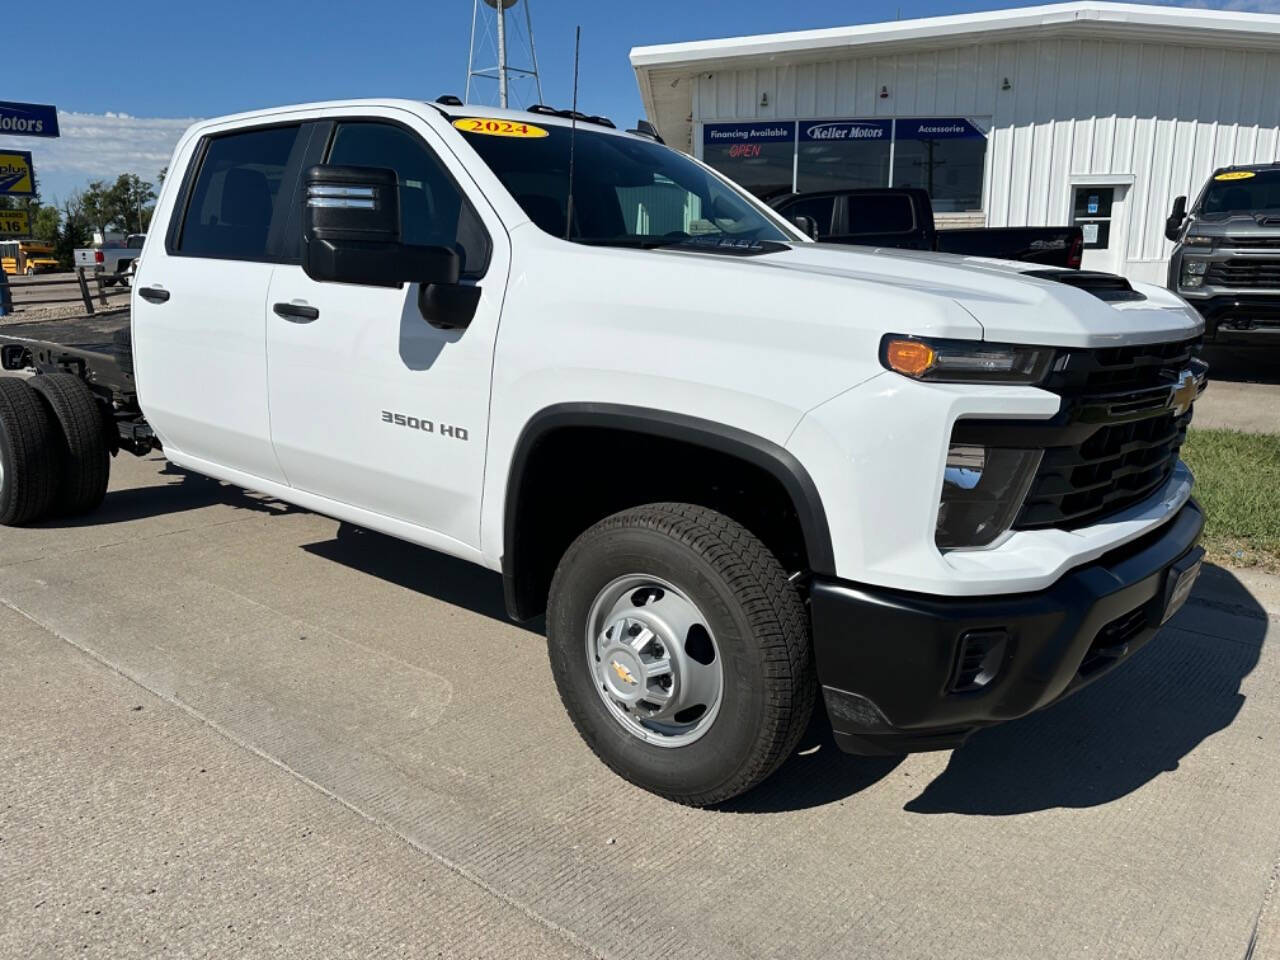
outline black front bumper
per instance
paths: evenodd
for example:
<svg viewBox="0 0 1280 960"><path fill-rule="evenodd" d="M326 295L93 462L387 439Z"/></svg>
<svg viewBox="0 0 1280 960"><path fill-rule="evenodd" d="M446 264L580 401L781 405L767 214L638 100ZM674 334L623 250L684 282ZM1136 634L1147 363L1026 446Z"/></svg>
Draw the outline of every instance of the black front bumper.
<svg viewBox="0 0 1280 960"><path fill-rule="evenodd" d="M1261 342L1280 343L1280 296L1232 294L1201 298L1185 298L1205 320L1205 341L1218 343L1239 342Z"/></svg>
<svg viewBox="0 0 1280 960"><path fill-rule="evenodd" d="M1196 547L1205 521L1199 506L1193 501L1154 532L1062 577L1052 586L1040 592L976 598L945 598L864 586L837 580L816 580L811 587L811 610L817 670L837 742L847 752L866 754L892 754L957 747L977 729L1030 713L1074 691L1126 660L1158 631L1180 574L1195 568L1204 552Z"/></svg>

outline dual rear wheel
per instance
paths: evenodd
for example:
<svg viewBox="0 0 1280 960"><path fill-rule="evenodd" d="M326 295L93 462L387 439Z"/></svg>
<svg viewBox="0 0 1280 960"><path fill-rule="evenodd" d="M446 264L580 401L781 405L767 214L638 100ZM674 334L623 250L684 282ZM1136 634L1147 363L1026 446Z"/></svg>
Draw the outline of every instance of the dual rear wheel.
<svg viewBox="0 0 1280 960"><path fill-rule="evenodd" d="M41 374L27 380L0 376L0 525L15 526L33 523L50 516L65 517L91 512L103 501L109 476L110 452L105 416L99 402L80 378L68 373Z"/></svg>

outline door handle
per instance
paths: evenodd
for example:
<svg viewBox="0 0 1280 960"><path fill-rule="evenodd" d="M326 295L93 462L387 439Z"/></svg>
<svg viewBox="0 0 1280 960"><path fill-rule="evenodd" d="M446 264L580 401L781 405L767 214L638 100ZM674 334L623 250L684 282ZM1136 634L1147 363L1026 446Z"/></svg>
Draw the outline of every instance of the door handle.
<svg viewBox="0 0 1280 960"><path fill-rule="evenodd" d="M278 302L273 305L273 311L279 316L294 323L309 323L319 318L319 309L309 306L292 303Z"/></svg>
<svg viewBox="0 0 1280 960"><path fill-rule="evenodd" d="M170 292L160 287L145 287L139 289L139 295L144 299L152 303L158 304L167 302L170 298Z"/></svg>

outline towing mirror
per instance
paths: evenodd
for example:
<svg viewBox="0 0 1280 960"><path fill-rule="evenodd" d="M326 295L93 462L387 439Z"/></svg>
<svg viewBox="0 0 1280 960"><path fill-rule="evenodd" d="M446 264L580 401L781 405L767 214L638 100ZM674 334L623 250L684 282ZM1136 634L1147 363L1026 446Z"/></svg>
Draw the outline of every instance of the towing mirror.
<svg viewBox="0 0 1280 960"><path fill-rule="evenodd" d="M303 202L304 247L303 270L315 281L394 287L414 282L420 285L418 300L420 312L427 321L442 328L465 327L474 315L481 293L479 287L460 284L461 259L457 251L448 247L406 244L401 241L400 202L397 175L391 168L319 165L307 169Z"/></svg>
<svg viewBox="0 0 1280 960"><path fill-rule="evenodd" d="M797 215L791 218L791 222L806 235L814 240L819 240L819 235L817 221L812 217L805 215Z"/></svg>
<svg viewBox="0 0 1280 960"><path fill-rule="evenodd" d="M1167 238L1175 243L1179 241L1181 229L1186 217L1187 196L1179 196L1174 200L1171 213L1166 222L1165 229L1165 234Z"/></svg>

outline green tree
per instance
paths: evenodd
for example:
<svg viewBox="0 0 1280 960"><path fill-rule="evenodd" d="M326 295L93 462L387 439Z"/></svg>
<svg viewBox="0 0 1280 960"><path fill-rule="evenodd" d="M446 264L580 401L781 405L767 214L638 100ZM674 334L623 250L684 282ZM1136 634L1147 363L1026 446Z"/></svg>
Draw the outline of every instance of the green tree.
<svg viewBox="0 0 1280 960"><path fill-rule="evenodd" d="M55 240L55 255L61 267L68 269L74 264L74 249L89 245L94 227L86 214L83 193L79 191L73 191L71 195L63 201L60 211L61 225Z"/></svg>
<svg viewBox="0 0 1280 960"><path fill-rule="evenodd" d="M110 190L102 180L94 180L83 190L74 195L79 214L92 230L105 235L116 219L117 213Z"/></svg>
<svg viewBox="0 0 1280 960"><path fill-rule="evenodd" d="M59 234L62 217L57 207L50 205L41 205L33 219L32 232L34 239L47 243L56 244Z"/></svg>
<svg viewBox="0 0 1280 960"><path fill-rule="evenodd" d="M156 198L153 184L131 173L120 175L107 193L110 208L113 213L115 223L127 233L144 232L149 218L148 209Z"/></svg>

